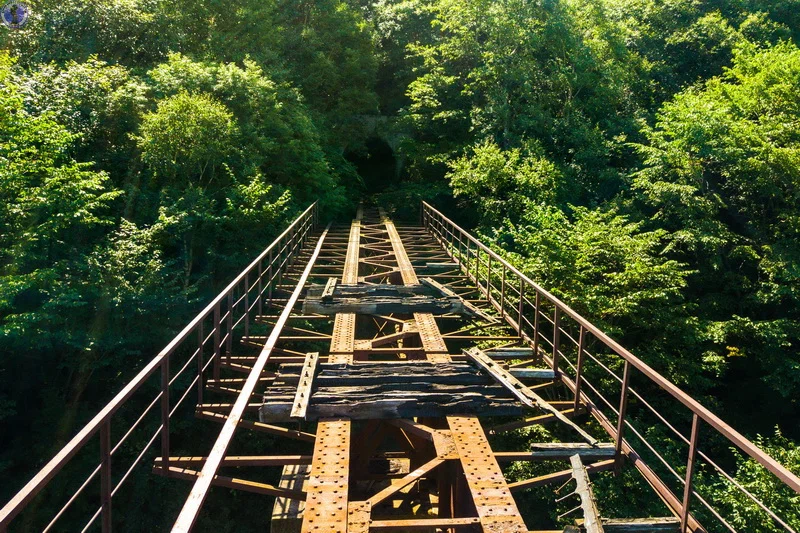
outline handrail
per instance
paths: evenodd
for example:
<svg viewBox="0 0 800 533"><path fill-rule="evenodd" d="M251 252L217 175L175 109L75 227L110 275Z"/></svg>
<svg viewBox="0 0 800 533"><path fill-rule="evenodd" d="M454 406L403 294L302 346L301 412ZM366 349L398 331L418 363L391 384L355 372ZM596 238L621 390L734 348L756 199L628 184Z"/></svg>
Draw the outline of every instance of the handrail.
<svg viewBox="0 0 800 533"><path fill-rule="evenodd" d="M262 298L268 286L271 292L276 276L289 264L292 253L296 253L299 245L316 225L318 218L318 203L314 202L300 215L198 314L96 415L0 510L0 531L4 531L12 521L26 506L93 436L102 433L101 446L104 455L101 476L108 501L103 502L104 507L109 506L105 513L110 521L110 489L105 482L110 481L110 472L105 471L108 462L106 458L113 453L107 446L110 419L125 403L158 369L162 368L162 390L160 394L162 405L162 425L159 429L162 436L162 451L168 451L169 418L171 414L169 407L169 361L171 356L194 331L199 331L199 346L192 358L200 353L198 373L188 390L199 380L202 387L202 373L212 361L202 365L202 354L205 341L212 337L212 331L205 338L202 333L203 322L213 316L214 320L213 338L215 346L213 359L215 367L219 364L221 341L228 346L232 338L234 308L233 293L257 269L260 293L256 297ZM286 253L285 257L273 272L273 255L277 248L276 260ZM253 306L246 305L242 317L248 319ZM265 285L261 284L262 278L269 270L271 277ZM268 269L262 269L261 265L268 256L271 260ZM221 313L222 303L228 299L228 313ZM253 287L245 283L244 294L246 299ZM227 321L227 333L222 337L223 319ZM106 526L104 517L104 531Z"/></svg>
<svg viewBox="0 0 800 533"><path fill-rule="evenodd" d="M510 271L536 290L536 292L547 299L581 326L614 351L660 387L725 436L732 442L798 493L800 493L800 478L784 467L746 438L670 381L607 335L551 293L532 280L496 253L430 205L423 201L424 209L433 213L462 234Z"/></svg>
<svg viewBox="0 0 800 533"><path fill-rule="evenodd" d="M774 475L786 486L800 494L800 479L713 413L599 329L559 299L529 278L491 249L426 202L422 202L421 223L439 242L465 275L474 282L477 291L524 340L551 366L557 377L574 395L574 408L584 405L616 443L617 469L623 456L627 457L681 521L681 531L705 531L688 509L693 498L732 533L737 532L698 492L693 484L696 462L702 459L789 533L798 533L757 497L743 487L698 448L700 425L704 422ZM631 395L635 397L689 448L685 477L678 476L673 467L644 437L635 427L626 411L628 399ZM686 407L692 415L692 428L690 437L684 436L630 385L632 371L639 371L653 384ZM683 484L683 499L679 498L640 456L623 435L626 428ZM598 388L587 379L585 365L594 363L618 384L620 393L619 408L615 408ZM623 377L617 375L587 350L591 335L624 363ZM590 396L595 396L610 409L616 419L612 421ZM511 422L498 427L502 431L523 425ZM577 360L574 365L567 355L576 353ZM567 363L563 369L558 366L561 362Z"/></svg>
<svg viewBox="0 0 800 533"><path fill-rule="evenodd" d="M298 301L320 253L329 229L330 223L320 237L288 301L284 307L250 372L218 436L172 529L173 533L178 532L189 532L194 525L208 492L233 438L235 431L254 392L259 380L285 325L289 319L295 305Z"/></svg>

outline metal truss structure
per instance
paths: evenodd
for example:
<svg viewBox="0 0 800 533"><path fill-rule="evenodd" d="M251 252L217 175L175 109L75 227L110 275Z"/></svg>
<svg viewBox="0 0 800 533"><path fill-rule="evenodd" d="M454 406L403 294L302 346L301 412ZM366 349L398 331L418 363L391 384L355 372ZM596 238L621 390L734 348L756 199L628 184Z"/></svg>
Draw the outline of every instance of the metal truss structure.
<svg viewBox="0 0 800 533"><path fill-rule="evenodd" d="M100 461L47 523L34 528L54 532L78 499L97 497L97 510L84 527L109 532L126 510L112 505L114 495L140 466L152 460L152 473L187 482L189 491L171 529L187 533L197 525L204 504L218 486L262 495L273 510L262 526L274 532L366 533L376 531L530 533L514 494L538 487L573 487L552 502L574 497L575 524L551 532L737 531L695 482L698 472L724 480L783 531L797 532L701 449L701 428L709 434L707 442L738 448L791 489L800 493L800 480L726 423L427 203L422 206L421 225L396 225L380 207L360 208L350 226L319 226L316 203L310 207L214 300L96 416L0 511L0 531L15 530L17 519L79 454L99 448ZM615 474L635 471L663 504L663 517L608 518L592 486L592 477L606 471ZM187 408L216 431L211 449L174 452L175 421ZM502 437L536 426L546 426L553 438L546 442L528 442L525 449L498 450L493 444L521 441ZM678 464L647 440L646 423L674 437L674 450L683 448L686 460ZM534 477L508 480L506 466L514 461L563 466ZM236 439L256 439L267 434L272 447L263 455L237 455L229 452ZM139 432L144 445L131 451L131 435ZM155 428L143 421L157 414Z"/></svg>

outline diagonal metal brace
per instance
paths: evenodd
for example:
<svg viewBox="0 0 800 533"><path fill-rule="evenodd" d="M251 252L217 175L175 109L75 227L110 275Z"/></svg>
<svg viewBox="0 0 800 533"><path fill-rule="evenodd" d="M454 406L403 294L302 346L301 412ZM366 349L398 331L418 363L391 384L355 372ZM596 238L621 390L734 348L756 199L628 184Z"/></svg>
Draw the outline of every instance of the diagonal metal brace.
<svg viewBox="0 0 800 533"><path fill-rule="evenodd" d="M482 369L491 375L493 379L504 386L525 405L531 408L537 408L552 414L561 422L567 425L577 432L591 445L596 446L598 441L537 394L512 375L483 351L475 347L462 351L465 355Z"/></svg>
<svg viewBox="0 0 800 533"><path fill-rule="evenodd" d="M576 482L576 491L572 494L577 494L580 498L584 516L584 528L587 533L604 533L604 531L600 517L592 491L588 474L581 460L580 456L577 454L570 457L570 461L572 468L572 475Z"/></svg>

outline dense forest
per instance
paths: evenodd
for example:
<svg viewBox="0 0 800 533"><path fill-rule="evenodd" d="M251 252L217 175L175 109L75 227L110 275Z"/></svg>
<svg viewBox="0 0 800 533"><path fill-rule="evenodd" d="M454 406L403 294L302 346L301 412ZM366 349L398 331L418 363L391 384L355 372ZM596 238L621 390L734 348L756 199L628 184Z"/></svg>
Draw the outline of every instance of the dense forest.
<svg viewBox="0 0 800 533"><path fill-rule="evenodd" d="M433 203L679 385L800 474L800 116L800 0L240 0L235 3L197 0L31 0L31 17L21 30L3 28L0 68L0 479L19 479L0 488L4 501L215 293L304 208L318 198L325 218L348 217L361 197L378 196L399 217L415 218L419 199ZM741 483L776 507L795 528L800 527L800 501L750 462L741 458L733 469ZM721 485L714 496L736 527L751 523L756 512ZM766 518L759 531L774 530Z"/></svg>

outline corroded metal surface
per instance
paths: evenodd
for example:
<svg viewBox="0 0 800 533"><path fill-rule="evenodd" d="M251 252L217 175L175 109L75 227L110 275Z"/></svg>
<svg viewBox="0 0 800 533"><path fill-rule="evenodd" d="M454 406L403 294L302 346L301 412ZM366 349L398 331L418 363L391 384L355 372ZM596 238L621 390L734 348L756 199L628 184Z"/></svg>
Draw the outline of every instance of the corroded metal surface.
<svg viewBox="0 0 800 533"><path fill-rule="evenodd" d="M527 533L527 529L484 432L477 417L448 417L448 422L474 504L484 532L501 533Z"/></svg>
<svg viewBox="0 0 800 533"><path fill-rule="evenodd" d="M382 210L360 210L350 225L331 228L321 248L317 246L316 207L309 208L172 342L0 512L0 532L82 447L100 437L98 465L82 487L99 485L98 509L88 523L110 531L112 500L116 519L124 515L113 496L132 470L120 478L119 450L114 414L154 373L161 372L161 389L151 405L163 421L136 461L161 447L153 472L196 483L174 530L188 531L212 484L276 497L275 531L363 533L385 530L424 530L504 532L527 531L511 493L568 481L575 471L558 469L508 484L497 461L563 461L576 454L586 461L584 486L595 473L634 466L688 532L704 531L691 511L709 504L694 490L693 475L700 460L704 474L721 470L702 450L705 433L714 431L757 461L787 486L800 492L800 480L718 418L432 207L423 205L423 226L396 225ZM534 445L530 450L493 452L478 417L435 409L475 394L492 403L502 399L496 385L478 383L491 375L506 388L501 391L514 402L545 409L550 413L492 425L496 433L537 424L582 423L581 414L594 416L607 444L561 443ZM626 411L629 396L633 409L652 408L635 386L643 377L693 414L692 435L683 435L670 425L661 427L689 447L688 461L672 467L685 472L681 499L625 438L635 435L634 419ZM378 307L328 316L301 309L308 283L327 288L319 299L350 291L394 290L379 285L415 286L421 281L464 305L436 315L411 308ZM170 453L177 441L169 422L185 398L198 398L194 416L223 425L213 451L190 449ZM236 429L237 436L257 432L292 441L294 455L228 456L226 449ZM333 398L334 388L356 394L365 422L351 422L336 408L312 416L314 390ZM252 419L257 407L264 414L264 393L277 405L284 401L287 418L326 416L316 427L282 427L279 422ZM624 376L609 375L606 381L623 385L610 393L601 382L588 382L598 347L619 360ZM381 419L386 402L398 399L419 403L416 419ZM281 466L292 485L264 483L260 468ZM247 477L248 468L257 472L251 479L221 476L217 467L237 467ZM306 353L321 351L321 373L313 374ZM593 515L593 524L619 526L603 516L602 499ZM471 361L488 373L468 375L456 368ZM479 344L485 356L468 358L461 350ZM53 531L76 493L45 528ZM760 502L754 502L780 527L786 524ZM676 520L650 519L631 523L675 525ZM384 380L369 365L383 365L392 378ZM422 405L436 396L433 408L425 411ZM478 413L488 419L500 411Z"/></svg>
<svg viewBox="0 0 800 533"><path fill-rule="evenodd" d="M307 491L306 504L302 527L303 532L321 532L334 533L347 531L348 517L348 484L350 464L350 421L345 419L330 419L321 422L318 428Z"/></svg>

